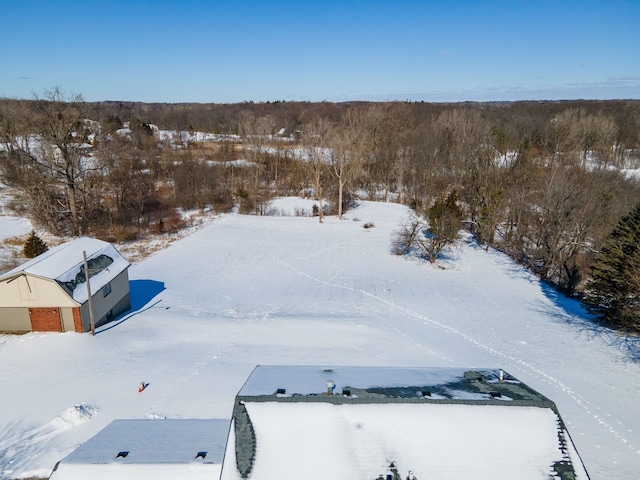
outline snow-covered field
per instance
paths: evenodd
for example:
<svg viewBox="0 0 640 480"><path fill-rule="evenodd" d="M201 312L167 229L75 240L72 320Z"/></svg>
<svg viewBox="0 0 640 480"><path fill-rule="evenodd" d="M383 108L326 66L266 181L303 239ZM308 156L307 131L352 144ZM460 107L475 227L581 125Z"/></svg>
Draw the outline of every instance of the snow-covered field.
<svg viewBox="0 0 640 480"><path fill-rule="evenodd" d="M502 368L556 402L592 479L637 479L640 474L640 341L620 342L616 335L594 326L577 303L562 297L499 253L478 248L469 237L435 266L389 254L390 236L408 210L396 204L364 202L341 221L329 216L321 226L315 218L295 216L256 217L230 214L219 217L130 268L133 307L135 311L100 329L97 335L34 333L21 336L0 336L0 479L38 475L47 477L56 462L116 418L230 418L234 397L256 364L412 366ZM273 206L277 211L294 206L290 200ZM141 381L150 383L143 393L136 392Z"/></svg>
<svg viewBox="0 0 640 480"><path fill-rule="evenodd" d="M0 182L0 241L12 237L26 234L33 228L30 221L26 219L13 216L10 211L6 208L6 204L12 200L13 192L9 187Z"/></svg>

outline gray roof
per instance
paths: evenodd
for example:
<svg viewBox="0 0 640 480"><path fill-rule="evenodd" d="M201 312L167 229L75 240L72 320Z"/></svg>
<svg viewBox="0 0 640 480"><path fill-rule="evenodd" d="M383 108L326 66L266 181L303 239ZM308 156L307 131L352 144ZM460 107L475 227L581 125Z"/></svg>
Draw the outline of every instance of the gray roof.
<svg viewBox="0 0 640 480"><path fill-rule="evenodd" d="M68 464L152 464L222 463L229 426L229 420L200 419L125 419L114 421L80 446L60 462ZM207 453L202 457L197 455L203 452Z"/></svg>
<svg viewBox="0 0 640 480"><path fill-rule="evenodd" d="M257 366L236 397L243 401L311 402L344 403L415 403L482 404L534 406L556 408L552 401L501 369L489 369L369 367ZM326 382L334 385L330 394Z"/></svg>

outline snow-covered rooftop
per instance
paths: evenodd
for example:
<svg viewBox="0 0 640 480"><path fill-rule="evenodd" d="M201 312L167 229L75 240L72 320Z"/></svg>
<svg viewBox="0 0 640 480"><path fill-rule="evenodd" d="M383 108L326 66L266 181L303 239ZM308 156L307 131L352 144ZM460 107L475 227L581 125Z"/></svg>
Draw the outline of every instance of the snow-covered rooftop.
<svg viewBox="0 0 640 480"><path fill-rule="evenodd" d="M344 478L375 479L392 474L395 467L403 479L410 469L419 478L467 479L472 478L500 478L537 479L554 477L568 479L588 479L587 475L553 402L499 369L483 369L371 367L258 366L238 394L221 479L225 480L281 478L303 477L307 479Z"/></svg>
<svg viewBox="0 0 640 480"><path fill-rule="evenodd" d="M445 400L501 400L507 398L521 401L525 400L551 406L551 401L500 369L477 369L402 367L334 366L327 367L311 366L283 366L263 365L256 368L238 394L241 398L276 395L280 398L285 397L314 396L326 394L328 381L332 386L332 396L341 396L353 400L364 397L390 400L400 398L404 399L421 398Z"/></svg>
<svg viewBox="0 0 640 480"><path fill-rule="evenodd" d="M110 243L98 239L87 237L80 237L55 247L0 276L0 280L23 274L28 274L53 280L59 283L76 302L83 303L87 300L87 293L84 274L84 267L83 252L86 252L90 273L90 285L93 293L101 288L130 265Z"/></svg>
<svg viewBox="0 0 640 480"><path fill-rule="evenodd" d="M135 419L131 420L115 420L97 434L79 447L61 461L52 476L52 480L101 479L171 479L179 477L194 479L216 479L220 474L229 425L229 420L201 419L173 419L169 420Z"/></svg>

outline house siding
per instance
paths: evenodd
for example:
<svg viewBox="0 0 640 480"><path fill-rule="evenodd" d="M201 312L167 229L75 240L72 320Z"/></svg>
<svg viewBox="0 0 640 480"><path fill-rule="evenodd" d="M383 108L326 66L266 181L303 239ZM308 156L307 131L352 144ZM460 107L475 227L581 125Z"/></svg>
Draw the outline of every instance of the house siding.
<svg viewBox="0 0 640 480"><path fill-rule="evenodd" d="M62 332L62 323L59 308L30 308L29 312L31 323L31 327L32 331L41 331Z"/></svg>
<svg viewBox="0 0 640 480"><path fill-rule="evenodd" d="M80 312L79 308L62 308L60 309L62 321L63 331L68 332L82 332L82 325L80 317Z"/></svg>
<svg viewBox="0 0 640 480"><path fill-rule="evenodd" d="M75 331L81 333L83 332L82 323L81 312L79 307L77 307L72 309L73 317L74 321Z"/></svg>
<svg viewBox="0 0 640 480"><path fill-rule="evenodd" d="M63 320L65 313L61 310L76 307L78 304L62 291L55 281L27 275L22 275L8 281L0 282L0 332L15 333L34 331L48 331L61 332L69 329L63 327Z"/></svg>
<svg viewBox="0 0 640 480"><path fill-rule="evenodd" d="M129 286L128 270L124 270L110 282L111 287L111 291L108 296L104 297L101 289L96 292L92 292L92 305L94 316L95 326L99 327L109 322L117 316L131 308ZM82 331L87 332L91 330L90 319L90 313L87 301L81 307Z"/></svg>
<svg viewBox="0 0 640 480"><path fill-rule="evenodd" d="M50 331L59 332L70 331L82 333L83 331L80 307L69 308L67 307L59 308L54 307L42 308L34 307L30 308L22 307L16 307L14 308L0 308L0 333L24 333L32 331ZM53 313L55 310L60 313Z"/></svg>
<svg viewBox="0 0 640 480"><path fill-rule="evenodd" d="M31 332L31 322L28 308L20 307L16 307L14 308L0 308L0 332L15 333Z"/></svg>
<svg viewBox="0 0 640 480"><path fill-rule="evenodd" d="M79 305L65 293L54 280L46 279L29 275L20 275L19 277L6 281L0 282L0 307L26 307L30 308L71 307Z"/></svg>

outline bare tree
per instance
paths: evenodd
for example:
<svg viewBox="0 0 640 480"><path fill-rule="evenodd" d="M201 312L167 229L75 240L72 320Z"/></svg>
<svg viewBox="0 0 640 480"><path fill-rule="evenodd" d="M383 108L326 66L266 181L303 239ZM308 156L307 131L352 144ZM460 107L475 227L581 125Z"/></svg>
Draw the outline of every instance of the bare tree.
<svg viewBox="0 0 640 480"><path fill-rule="evenodd" d="M505 151L504 140L499 136L492 135L491 125L477 110L467 109L446 110L436 119L436 132L439 142L437 156L455 184L464 186L460 194L468 211L468 226L480 242L486 243L487 247L493 243L497 227L501 221L504 201L504 187L502 183L503 167L503 157L501 153Z"/></svg>
<svg viewBox="0 0 640 480"><path fill-rule="evenodd" d="M248 160L253 163L254 175L253 193L256 197L260 189L260 181L268 160L270 156L269 151L275 129L275 122L272 116L265 116L257 117L246 111L241 113L238 122L238 128L240 135L245 139L245 154ZM278 168L276 164L275 171L275 181L277 185Z"/></svg>
<svg viewBox="0 0 640 480"><path fill-rule="evenodd" d="M584 108L570 108L553 117L545 130L545 137L546 149L552 162L560 162L566 165L571 164L578 164L583 168L606 167L613 156L618 135L618 128L611 116L601 113L587 113Z"/></svg>
<svg viewBox="0 0 640 480"><path fill-rule="evenodd" d="M400 225L399 229L393 232L391 242L391 252L400 256L416 250L419 256L428 259L430 263L435 263L444 249L459 238L459 231L462 227L462 212L458 204L457 192L453 191L445 197L438 198L428 210L428 221L419 215L414 213Z"/></svg>
<svg viewBox="0 0 640 480"><path fill-rule="evenodd" d="M427 227L428 223L417 214L413 213L401 223L400 227L392 233L391 246L392 253L399 255L405 255L415 248L419 248L423 251L425 251L423 240L421 238L422 233Z"/></svg>
<svg viewBox="0 0 640 480"><path fill-rule="evenodd" d="M615 150L618 130L612 117L608 115L600 114L595 115L585 115L581 120L579 127L581 131L581 141L583 164L585 166L590 154L592 159L599 168L606 168L610 162Z"/></svg>
<svg viewBox="0 0 640 480"><path fill-rule="evenodd" d="M28 116L25 111L28 107L24 102L8 99L2 99L0 102L0 141L4 146L4 152L9 156L15 155L20 151L28 153L30 146L29 140L30 134L27 122Z"/></svg>
<svg viewBox="0 0 640 480"><path fill-rule="evenodd" d="M543 278L556 285L569 294L573 294L585 275L594 250L594 246L599 244L607 225L610 214L611 202L614 196L615 181L606 174L586 172L577 166L567 167L557 165L545 173L545 180L535 200L537 206L530 231L529 256L533 269Z"/></svg>
<svg viewBox="0 0 640 480"><path fill-rule="evenodd" d="M139 149L135 143L130 139L115 134L115 136L105 136L96 150L95 155L102 169L105 190L102 194L109 216L111 227L118 225L135 225L140 228L139 222L145 208L145 200L151 196L154 190L147 164L144 151Z"/></svg>
<svg viewBox="0 0 640 480"><path fill-rule="evenodd" d="M309 123L303 127L302 140L305 150L305 158L303 161L313 186L314 198L318 201L319 205L318 209L319 223L323 223L324 219L324 186L325 176L328 170L328 161L330 157L330 143L333 132L333 127L331 123L323 117L313 117Z"/></svg>
<svg viewBox="0 0 640 480"><path fill-rule="evenodd" d="M409 108L406 104L398 103L376 104L368 108L364 113L367 132L367 151L369 175L373 183L372 188L376 190L382 187L384 201L388 201L390 191L395 190L401 194L404 186L404 170L407 158L410 154L410 149L406 143L411 129L411 120Z"/></svg>
<svg viewBox="0 0 640 480"><path fill-rule="evenodd" d="M572 108L563 111L551 119L544 133L545 137L544 144L548 158L549 163L557 163L565 165L571 165L580 163L580 155L582 143L582 137L579 126L580 122L580 118L584 115L584 111L576 108Z"/></svg>
<svg viewBox="0 0 640 480"><path fill-rule="evenodd" d="M27 106L24 102L20 102L15 100L4 99L0 101L0 142L3 146L0 149L0 171L4 176L5 181L16 186L20 186L27 181L24 174L24 170L28 164L30 149L30 131L27 123L29 116L26 112Z"/></svg>
<svg viewBox="0 0 640 480"><path fill-rule="evenodd" d="M361 111L351 108L345 114L342 122L336 128L333 134L330 161L332 172L337 181L338 191L338 218L342 220L343 210L343 200L345 187L361 172L364 161L364 157L366 144L366 125Z"/></svg>
<svg viewBox="0 0 640 480"><path fill-rule="evenodd" d="M74 95L67 98L58 87L45 92L45 99L36 99L34 106L35 111L33 126L40 139L38 151L29 156L34 170L38 172L42 182L51 184L54 189L61 188L64 192L64 203L63 208L68 214L71 235L80 235L83 221L83 213L79 204L80 190L87 174L94 167L84 158L83 153L86 143L84 124L84 99L79 95Z"/></svg>

